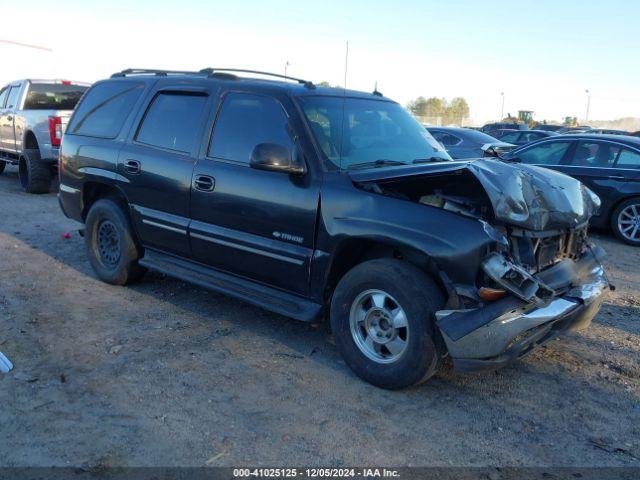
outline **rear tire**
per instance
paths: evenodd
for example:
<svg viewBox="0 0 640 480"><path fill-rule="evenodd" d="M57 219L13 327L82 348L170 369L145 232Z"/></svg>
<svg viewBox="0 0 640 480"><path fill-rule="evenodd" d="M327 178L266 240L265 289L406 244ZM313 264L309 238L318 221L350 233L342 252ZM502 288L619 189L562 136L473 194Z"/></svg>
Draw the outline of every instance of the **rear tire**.
<svg viewBox="0 0 640 480"><path fill-rule="evenodd" d="M41 161L39 149L28 149L23 152L19 162L19 178L23 188L26 192L36 194L49 193L51 187L52 175L52 167L47 163Z"/></svg>
<svg viewBox="0 0 640 480"><path fill-rule="evenodd" d="M622 202L613 212L611 218L611 227L615 236L623 242L633 246L640 246L640 197L635 197Z"/></svg>
<svg viewBox="0 0 640 480"><path fill-rule="evenodd" d="M91 264L98 277L104 282L116 285L124 285L135 281L142 277L146 270L137 263L142 254L142 250L138 245L135 240L129 219L117 201L110 199L102 199L95 202L91 207L87 216L85 235L85 242L88 256Z"/></svg>
<svg viewBox="0 0 640 480"><path fill-rule="evenodd" d="M435 313L444 303L444 298L439 288L429 276L415 266L399 260L386 258L368 261L356 266L341 279L334 292L331 304L331 324L337 347L348 365L358 376L372 384L385 389L398 389L424 382L436 373L443 355L438 351L436 339Z"/></svg>

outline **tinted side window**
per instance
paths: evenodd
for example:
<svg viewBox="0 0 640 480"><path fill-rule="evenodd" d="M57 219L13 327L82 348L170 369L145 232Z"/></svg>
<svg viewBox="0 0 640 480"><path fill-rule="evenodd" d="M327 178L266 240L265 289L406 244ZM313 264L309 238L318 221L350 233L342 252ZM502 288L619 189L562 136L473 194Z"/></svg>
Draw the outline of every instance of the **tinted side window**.
<svg viewBox="0 0 640 480"><path fill-rule="evenodd" d="M616 165L616 167L621 168L640 168L640 154L634 151L623 149L619 155Z"/></svg>
<svg viewBox="0 0 640 480"><path fill-rule="evenodd" d="M263 143L275 143L286 147L293 151L293 143L288 128L288 119L281 104L275 99L264 96L236 93L229 93L225 98L216 122L209 147L209 156L238 162L249 163L251 154L256 145Z"/></svg>
<svg viewBox="0 0 640 480"><path fill-rule="evenodd" d="M536 140L538 140L544 137L544 134L543 134L536 132L525 132L527 133L522 133L521 132L519 141L522 143L527 143L532 142Z"/></svg>
<svg viewBox="0 0 640 480"><path fill-rule="evenodd" d="M10 89L6 88L1 91L0 92L0 109L4 107L5 100L7 96L9 90Z"/></svg>
<svg viewBox="0 0 640 480"><path fill-rule="evenodd" d="M208 98L206 95L189 94L173 92L175 93L161 93L156 96L148 110L139 129L136 140L142 143L185 153L191 153L197 141L203 112Z"/></svg>
<svg viewBox="0 0 640 480"><path fill-rule="evenodd" d="M115 138L120 132L124 123L144 89L144 84L136 82L120 81L99 83L89 90L78 105L66 133L104 138Z"/></svg>
<svg viewBox="0 0 640 480"><path fill-rule="evenodd" d="M460 143L461 140L457 137L453 135L445 133L437 132L433 136L445 146L448 147L454 146ZM439 139L437 136L435 135L439 135Z"/></svg>
<svg viewBox="0 0 640 480"><path fill-rule="evenodd" d="M496 138L498 138L502 141L508 143L512 143L517 141L520 135L518 132L509 132L507 133L501 133L499 137Z"/></svg>
<svg viewBox="0 0 640 480"><path fill-rule="evenodd" d="M19 95L20 87L18 86L13 86L15 87L11 87L7 97L6 108L13 108L17 107L18 95Z"/></svg>
<svg viewBox="0 0 640 480"><path fill-rule="evenodd" d="M514 156L520 159L524 163L528 164L551 165L556 165L560 164L562 159L570 146L570 142L563 141L561 142L548 142L534 146L523 151L515 153Z"/></svg>
<svg viewBox="0 0 640 480"><path fill-rule="evenodd" d="M589 142L579 142L574 153L571 164L578 166L598 167L603 168L612 167L620 151L619 147L607 143Z"/></svg>

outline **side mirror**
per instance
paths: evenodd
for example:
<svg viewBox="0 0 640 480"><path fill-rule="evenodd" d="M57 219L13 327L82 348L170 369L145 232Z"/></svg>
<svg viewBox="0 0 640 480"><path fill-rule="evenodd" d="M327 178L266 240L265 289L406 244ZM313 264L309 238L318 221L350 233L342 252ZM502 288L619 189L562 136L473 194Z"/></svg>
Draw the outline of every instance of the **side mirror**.
<svg viewBox="0 0 640 480"><path fill-rule="evenodd" d="M291 152L288 148L281 145L270 143L263 143L258 145L252 150L250 161L250 166L255 169L280 172L296 175L301 175L307 172L304 165L293 161Z"/></svg>
<svg viewBox="0 0 640 480"><path fill-rule="evenodd" d="M491 144L486 144L481 147L481 149L483 152L483 157L502 158L504 158L506 152L501 154L501 152Z"/></svg>

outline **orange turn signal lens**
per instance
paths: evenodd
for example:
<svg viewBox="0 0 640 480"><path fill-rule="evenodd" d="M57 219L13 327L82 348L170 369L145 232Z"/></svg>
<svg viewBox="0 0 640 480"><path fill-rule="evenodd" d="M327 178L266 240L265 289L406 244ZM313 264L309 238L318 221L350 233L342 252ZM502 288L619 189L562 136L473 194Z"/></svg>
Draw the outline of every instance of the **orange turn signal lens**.
<svg viewBox="0 0 640 480"><path fill-rule="evenodd" d="M506 296L507 292L501 289L495 289L486 287L482 287L478 289L478 294L481 299L488 302L492 302L500 299Z"/></svg>

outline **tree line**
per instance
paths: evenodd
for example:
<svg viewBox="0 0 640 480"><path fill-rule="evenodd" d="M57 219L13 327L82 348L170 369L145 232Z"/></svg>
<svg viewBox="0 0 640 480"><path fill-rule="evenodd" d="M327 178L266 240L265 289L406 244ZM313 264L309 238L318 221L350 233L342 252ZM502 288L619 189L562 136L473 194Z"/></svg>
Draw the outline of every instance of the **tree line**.
<svg viewBox="0 0 640 480"><path fill-rule="evenodd" d="M467 101L461 97L455 97L450 102L443 98L433 97L427 98L421 96L407 104L407 109L415 116L420 118L439 119L439 125L448 125L453 124L462 125L469 116L470 110Z"/></svg>

